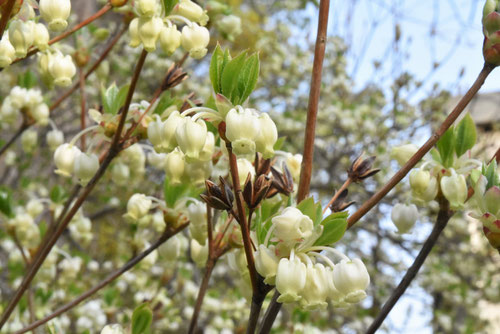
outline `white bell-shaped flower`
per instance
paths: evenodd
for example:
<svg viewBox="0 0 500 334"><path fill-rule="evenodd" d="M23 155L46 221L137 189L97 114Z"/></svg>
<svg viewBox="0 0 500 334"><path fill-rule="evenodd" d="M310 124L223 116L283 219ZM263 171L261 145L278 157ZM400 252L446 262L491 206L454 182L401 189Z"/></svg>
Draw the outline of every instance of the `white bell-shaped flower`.
<svg viewBox="0 0 500 334"><path fill-rule="evenodd" d="M263 159L268 159L274 156L274 145L278 139L278 135L277 128L273 120L269 116L269 115L264 113L259 115L258 119L260 127L260 131L255 141L256 145L256 150L263 154Z"/></svg>
<svg viewBox="0 0 500 334"><path fill-rule="evenodd" d="M459 209L463 207L465 202L467 199L468 191L465 176L461 174L457 174L453 168L449 170L451 175L441 177L440 184L442 193L450 203L450 207L453 209Z"/></svg>
<svg viewBox="0 0 500 334"><path fill-rule="evenodd" d="M279 262L276 277L276 288L281 295L278 299L278 302L283 303L298 301L302 298L300 294L305 286L307 273L305 264L300 261L297 257L290 260L287 258L282 258Z"/></svg>
<svg viewBox="0 0 500 334"><path fill-rule="evenodd" d="M301 241L312 235L314 227L313 221L308 216L303 214L300 210L294 207L286 207L280 215L275 216L272 220L272 224L274 225L274 235L280 240L287 244L293 244Z"/></svg>
<svg viewBox="0 0 500 334"><path fill-rule="evenodd" d="M205 122L201 119L193 121L191 117L185 117L180 124L179 123L176 129L176 139L178 144L180 148L184 153L188 159L193 160L198 160L201 152L205 144L207 136L207 127Z"/></svg>
<svg viewBox="0 0 500 334"><path fill-rule="evenodd" d="M417 146L413 144L407 144L405 145L397 146L393 148L390 155L394 159L402 166L418 151L418 146Z"/></svg>
<svg viewBox="0 0 500 334"><path fill-rule="evenodd" d="M181 37L182 35L180 31L178 31L176 26L174 25L169 27L165 26L162 30L160 34L160 45L163 50L167 55L171 55L181 44Z"/></svg>
<svg viewBox="0 0 500 334"><path fill-rule="evenodd" d="M15 49L10 42L7 34L6 32L0 42L0 68L3 68L8 66L13 62L16 57L16 51Z"/></svg>
<svg viewBox="0 0 500 334"><path fill-rule="evenodd" d="M159 9L159 4L157 0L137 0L139 1L135 1L135 7L140 16L150 17L156 14Z"/></svg>
<svg viewBox="0 0 500 334"><path fill-rule="evenodd" d="M67 20L71 12L71 0L40 0L39 5L40 14L44 20L48 22L49 29L53 31L61 31L67 28Z"/></svg>
<svg viewBox="0 0 500 334"><path fill-rule="evenodd" d="M327 299L329 299L334 307L341 308L345 308L349 306L350 304L345 301L345 295L339 291L338 290L335 286L334 283L333 274L333 270L330 266L326 267L327 282L328 284Z"/></svg>
<svg viewBox="0 0 500 334"><path fill-rule="evenodd" d="M212 161L195 161L187 164L186 163L186 167L185 171L187 179L193 184L198 186L199 185L203 185L210 176L212 172L213 166Z"/></svg>
<svg viewBox="0 0 500 334"><path fill-rule="evenodd" d="M50 114L49 108L45 103L41 103L31 110L31 115L36 122L38 124L44 126L48 124L49 118L49 112Z"/></svg>
<svg viewBox="0 0 500 334"><path fill-rule="evenodd" d="M183 122L184 117L180 115L179 111L174 111L169 114L168 118L164 122L162 138L163 138L163 150L166 152L170 152L177 146L176 131L177 127Z"/></svg>
<svg viewBox="0 0 500 334"><path fill-rule="evenodd" d="M206 204L202 202L197 200L190 203L187 207L187 215L190 222L190 225L205 226L206 226L207 218L207 211Z"/></svg>
<svg viewBox="0 0 500 334"><path fill-rule="evenodd" d="M205 245L207 240L208 234L207 228L206 226L190 224L189 227L189 232L191 236L192 239L197 241L200 245Z"/></svg>
<svg viewBox="0 0 500 334"><path fill-rule="evenodd" d="M260 131L260 123L255 110L251 109L245 109L240 106L238 106L229 111L226 116L226 137L231 143L234 154L249 155L254 156L256 147L255 141L259 135Z"/></svg>
<svg viewBox="0 0 500 334"><path fill-rule="evenodd" d="M205 266L208 256L208 242L204 245L202 245L195 240L196 239L191 239L191 241L190 254L192 259L196 264L197 266L201 268Z"/></svg>
<svg viewBox="0 0 500 334"><path fill-rule="evenodd" d="M152 205L152 200L143 194L137 193L132 195L129 200L127 204L127 212L125 215L125 217L130 219L136 221L147 215Z"/></svg>
<svg viewBox="0 0 500 334"><path fill-rule="evenodd" d="M323 264L319 263L314 264L308 263L306 271L306 282L302 293L301 306L308 310L320 309L324 309L328 305L326 301L328 294L328 276L325 268Z"/></svg>
<svg viewBox="0 0 500 334"><path fill-rule="evenodd" d="M244 158L240 158L238 159L237 160L238 176L240 184L242 188L249 174L251 175L251 180L253 180L255 176L256 172L254 167L250 161Z"/></svg>
<svg viewBox="0 0 500 334"><path fill-rule="evenodd" d="M211 132L207 132L207 135L205 143L200 153L199 158L200 161L208 161L212 159L212 156L214 152L215 144L215 137L213 133Z"/></svg>
<svg viewBox="0 0 500 334"><path fill-rule="evenodd" d="M43 212L44 208L43 203L38 199L31 199L26 205L26 212L31 216L34 218L36 217Z"/></svg>
<svg viewBox="0 0 500 334"><path fill-rule="evenodd" d="M129 27L129 46L133 47L134 48L138 47L141 43L141 39L139 35L139 18L135 18L130 22Z"/></svg>
<svg viewBox="0 0 500 334"><path fill-rule="evenodd" d="M274 285L278 268L279 259L276 255L274 250L274 246L265 247L262 243L258 248L254 255L255 259L255 266L258 273L263 277L266 284Z"/></svg>
<svg viewBox="0 0 500 334"><path fill-rule="evenodd" d="M55 151L58 147L64 143L64 135L62 131L54 129L54 130L49 131L46 136L46 141L49 147L52 151Z"/></svg>
<svg viewBox="0 0 500 334"><path fill-rule="evenodd" d="M78 147L71 144L66 143L61 145L55 150L54 157L54 161L57 168L55 173L66 177L70 177L73 173L74 169L74 164L77 157L81 152Z"/></svg>
<svg viewBox="0 0 500 334"><path fill-rule="evenodd" d="M416 169L411 172L409 176L410 184L414 196L418 199L422 201L427 202L432 201L436 196L438 192L438 185L436 177L434 176L428 171L420 169Z"/></svg>
<svg viewBox="0 0 500 334"><path fill-rule="evenodd" d="M130 180L130 169L127 164L121 163L115 163L111 169L111 177L112 181L118 185L126 185Z"/></svg>
<svg viewBox="0 0 500 334"><path fill-rule="evenodd" d="M399 203L393 207L391 214L391 219L398 229L398 233L403 234L408 232L413 227L416 222L418 218L418 210L415 204L407 205Z"/></svg>
<svg viewBox="0 0 500 334"><path fill-rule="evenodd" d="M175 235L168 240L158 248L158 251L161 257L165 259L166 261L171 262L175 262L178 258L180 256L181 250L181 242L180 238L176 235Z"/></svg>
<svg viewBox="0 0 500 334"><path fill-rule="evenodd" d="M161 18L157 17L140 17L138 24L138 29L139 37L144 47L147 52L152 52L156 50L156 43L159 37L163 27L163 22Z"/></svg>
<svg viewBox="0 0 500 334"><path fill-rule="evenodd" d="M50 39L50 36L48 31L45 25L41 23L37 23L34 27L34 39L33 43L39 50L44 51L48 48L48 44Z"/></svg>
<svg viewBox="0 0 500 334"><path fill-rule="evenodd" d="M210 40L210 35L208 30L204 27L200 26L194 22L190 25L183 26L181 37L181 42L182 46L189 54L192 58L199 59L203 58L207 52L207 47Z"/></svg>
<svg viewBox="0 0 500 334"><path fill-rule="evenodd" d="M111 325L106 325L102 330L100 333L101 334L123 334L125 333L121 325L117 324L113 324Z"/></svg>
<svg viewBox="0 0 500 334"><path fill-rule="evenodd" d="M26 130L21 136L21 145L24 151L28 153L32 152L35 148L37 144L38 140L38 136L36 131L32 130Z"/></svg>
<svg viewBox="0 0 500 334"><path fill-rule="evenodd" d="M160 169L164 169L165 167L166 158L166 154L162 153L150 152L147 157L148 161L149 164L155 168Z"/></svg>
<svg viewBox="0 0 500 334"><path fill-rule="evenodd" d="M183 152L176 148L175 150L167 154L165 162L165 171L170 183L173 184L177 184L181 183L181 180L184 174L185 168L185 156Z"/></svg>
<svg viewBox="0 0 500 334"><path fill-rule="evenodd" d="M202 25L206 25L208 20L208 16L205 12L202 7L190 0L182 0L172 9L172 14L183 16L191 21L200 23Z"/></svg>
<svg viewBox="0 0 500 334"><path fill-rule="evenodd" d="M14 48L16 57L23 58L27 55L28 49L33 43L34 39L33 25L31 23L25 22L19 19L15 19L10 22L8 31L9 33L9 40L11 44Z"/></svg>
<svg viewBox="0 0 500 334"><path fill-rule="evenodd" d="M79 179L82 185L86 185L94 176L99 168L99 160L97 155L93 154L81 153L76 157L74 165L74 172L75 176Z"/></svg>
<svg viewBox="0 0 500 334"><path fill-rule="evenodd" d="M334 267L333 274L334 285L338 291L345 295L345 301L349 303L358 303L366 297L365 289L367 288L370 282L370 278L367 270L363 262L359 259L355 259L351 261L343 260Z"/></svg>
<svg viewBox="0 0 500 334"><path fill-rule="evenodd" d="M70 55L65 56L60 53L55 53L50 59L49 67L49 71L51 75L54 79L54 84L62 87L66 87L70 85L72 81L72 79L76 73L76 67Z"/></svg>

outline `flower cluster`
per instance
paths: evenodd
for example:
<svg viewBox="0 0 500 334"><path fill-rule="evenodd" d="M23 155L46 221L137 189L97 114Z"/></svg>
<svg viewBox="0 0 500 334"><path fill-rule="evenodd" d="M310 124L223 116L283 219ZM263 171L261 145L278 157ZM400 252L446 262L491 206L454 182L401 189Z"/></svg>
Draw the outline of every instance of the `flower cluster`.
<svg viewBox="0 0 500 334"><path fill-rule="evenodd" d="M351 260L333 247L313 246L323 231L319 228L315 228L312 220L295 207L288 207L272 219L272 224L264 241L255 253L256 268L267 284L275 285L280 294L278 301L283 303L300 302L301 307L308 309L326 308L328 300L336 307L345 307L353 303L358 303L366 297L365 290L369 284L370 279L366 267L360 259ZM331 254L342 259L336 265L325 253Z"/></svg>
<svg viewBox="0 0 500 334"><path fill-rule="evenodd" d="M28 89L17 86L15 86L4 100L0 110L0 121L3 123L11 124L18 120L21 114L37 123L38 124L43 126L48 124L49 120L49 107L45 104L40 90L36 89Z"/></svg>
<svg viewBox="0 0 500 334"><path fill-rule="evenodd" d="M156 47L158 40L163 51L170 55L181 46L195 59L199 59L205 56L207 52L207 48L210 38L209 31L204 27L208 20L208 16L204 10L198 5L190 0L181 0L173 9L169 15L164 15L165 11L159 0L139 0L134 3L134 10L138 17L134 18L129 25L130 43L130 47L137 47L142 44L146 51L151 52L156 51ZM172 21L177 21L185 25L182 29L182 33Z"/></svg>

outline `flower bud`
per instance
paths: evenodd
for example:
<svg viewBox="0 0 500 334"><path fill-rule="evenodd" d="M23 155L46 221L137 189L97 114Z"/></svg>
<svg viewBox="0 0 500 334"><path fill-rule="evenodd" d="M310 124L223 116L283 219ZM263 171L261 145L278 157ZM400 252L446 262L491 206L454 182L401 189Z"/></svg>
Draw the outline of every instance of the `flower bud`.
<svg viewBox="0 0 500 334"><path fill-rule="evenodd" d="M169 27L163 27L160 36L160 45L163 50L167 55L171 55L181 44L181 32L178 31L176 26L173 25Z"/></svg>
<svg viewBox="0 0 500 334"><path fill-rule="evenodd" d="M349 303L358 303L366 297L365 289L369 286L370 278L367 270L361 259L355 259L349 262L345 260L343 260L334 267L333 274L334 285L338 291L345 295L345 301Z"/></svg>
<svg viewBox="0 0 500 334"><path fill-rule="evenodd" d="M8 31L9 31L9 40L15 50L16 57L23 58L27 55L28 49L33 43L34 36L33 27L30 23L17 19L11 21Z"/></svg>
<svg viewBox="0 0 500 334"><path fill-rule="evenodd" d="M283 303L298 301L302 298L299 294L302 292L306 282L306 266L297 258L290 260L287 258L282 258L279 262L276 277L276 288L281 295L278 299L278 302Z"/></svg>
<svg viewBox="0 0 500 334"><path fill-rule="evenodd" d="M274 234L279 240L281 240L287 244L293 244L301 241L312 235L314 226L312 220L308 216L303 214L300 210L294 207L286 207L281 214L272 218L272 223L275 227Z"/></svg>
<svg viewBox="0 0 500 334"><path fill-rule="evenodd" d="M165 162L165 171L170 183L173 184L177 184L181 183L181 179L184 174L185 166L185 155L180 150L176 148L175 150L168 154L167 154Z"/></svg>
<svg viewBox="0 0 500 334"><path fill-rule="evenodd" d="M50 30L55 31L61 31L67 28L67 20L70 14L71 10L71 0L40 0L39 7L40 13L43 19L48 22L48 26Z"/></svg>
<svg viewBox="0 0 500 334"><path fill-rule="evenodd" d="M259 135L260 129L259 131L260 123L253 109L245 109L238 105L237 107L230 110L226 116L226 138L231 142L233 151L235 154L248 155L254 155L256 147L255 141Z"/></svg>
<svg viewBox="0 0 500 334"><path fill-rule="evenodd" d="M43 212L44 208L43 204L40 200L36 199L33 199L29 201L26 206L26 210L29 215L34 218L36 217Z"/></svg>
<svg viewBox="0 0 500 334"><path fill-rule="evenodd" d="M98 157L94 154L81 153L76 157L74 165L74 170L75 176L79 179L82 185L86 185L94 176L99 168L99 161Z"/></svg>
<svg viewBox="0 0 500 334"><path fill-rule="evenodd" d="M182 46L189 54L192 58L199 59L203 58L207 52L207 46L209 42L210 38L209 32L206 28L194 23L190 26L187 25L183 27L181 37L181 42Z"/></svg>
<svg viewBox="0 0 500 334"><path fill-rule="evenodd" d="M405 144L407 145L398 146L394 147L391 152L391 158L395 159L399 164L399 165L403 166L418 150L417 146L413 144Z"/></svg>
<svg viewBox="0 0 500 334"><path fill-rule="evenodd" d="M16 56L16 51L15 49L10 42L8 38L8 34L6 32L0 42L0 68L2 68L6 67L11 64L14 60Z"/></svg>
<svg viewBox="0 0 500 334"><path fill-rule="evenodd" d="M207 132L207 135L205 143L200 153L199 160L204 161L208 161L212 160L212 156L214 152L215 142L215 137L213 133L211 132Z"/></svg>
<svg viewBox="0 0 500 334"><path fill-rule="evenodd" d="M186 18L191 21L199 23L204 26L208 20L208 16L200 6L190 0L181 0L174 8L171 14L180 15Z"/></svg>
<svg viewBox="0 0 500 334"><path fill-rule="evenodd" d="M175 134L177 142L180 148L184 153L188 159L195 160L199 159L200 153L204 146L206 141L207 135L207 130L206 123L201 119L196 120L198 121L193 121L191 117L185 117L179 125L177 126Z"/></svg>
<svg viewBox="0 0 500 334"><path fill-rule="evenodd" d="M135 193L137 194L132 195L129 200L127 204L127 212L124 216L128 219L133 220L131 221L136 221L142 218L147 215L152 205L152 200L143 194Z"/></svg>
<svg viewBox="0 0 500 334"><path fill-rule="evenodd" d="M410 185L412 189L414 196L418 199L422 201L427 202L432 200L437 196L438 188L437 179L431 175L429 171L424 170L420 169L415 169L409 174Z"/></svg>
<svg viewBox="0 0 500 334"><path fill-rule="evenodd" d="M238 160L237 158L238 178L239 176L240 187L243 187L249 174L251 175L251 181L255 176L255 169L251 162L244 158L239 158Z"/></svg>
<svg viewBox="0 0 500 334"><path fill-rule="evenodd" d="M17 121L17 120L21 115L19 109L13 106L12 104L12 100L10 96L7 96L4 100L0 108L0 120L5 123L7 124L11 124Z"/></svg>
<svg viewBox="0 0 500 334"><path fill-rule="evenodd" d="M48 48L49 39L50 39L49 33L47 29L44 24L40 23L37 23L34 27L34 44L39 50L44 51Z"/></svg>
<svg viewBox="0 0 500 334"><path fill-rule="evenodd" d="M195 185L201 185L205 183L205 182L210 176L212 172L213 166L211 161L196 161L187 164L185 170L185 175L189 182Z"/></svg>
<svg viewBox="0 0 500 334"><path fill-rule="evenodd" d="M48 124L49 118L49 107L44 103L42 103L38 105L31 111L31 115L36 122L38 124L44 126Z"/></svg>
<svg viewBox="0 0 500 334"><path fill-rule="evenodd" d="M155 115L155 119L148 124L147 133L148 139L152 144L156 152L163 152L163 130L164 122L162 122L160 117L157 115Z"/></svg>
<svg viewBox="0 0 500 334"><path fill-rule="evenodd" d="M328 304L327 305L326 299L328 295L328 288L329 288L327 280L328 278L326 269L323 264L317 263L315 264L308 264L306 270L306 282L302 294L301 304L306 310L322 309L326 308Z"/></svg>
<svg viewBox="0 0 500 334"><path fill-rule="evenodd" d="M294 181L298 183L300 176L301 167L302 159L302 155L300 154L296 154L294 155L289 153L286 157L285 162L291 174Z"/></svg>
<svg viewBox="0 0 500 334"><path fill-rule="evenodd" d="M102 330L100 334L123 334L125 333L122 327L118 324L115 324L111 325L106 325Z"/></svg>
<svg viewBox="0 0 500 334"><path fill-rule="evenodd" d="M271 158L274 154L274 145L278 139L278 135L277 128L273 120L268 115L263 113L258 118L259 123L260 127L260 131L255 141L257 151L263 154L263 158L267 159Z"/></svg>
<svg viewBox="0 0 500 334"><path fill-rule="evenodd" d="M156 50L156 43L159 37L163 27L163 22L161 18L157 17L152 17L150 18L144 17L139 18L138 29L139 37L144 47L147 52L152 52Z"/></svg>
<svg viewBox="0 0 500 334"><path fill-rule="evenodd" d="M263 277L266 284L274 285L280 259L276 255L274 251L274 246L269 246L269 248L261 244L258 249L255 253L255 266L258 273Z"/></svg>
<svg viewBox="0 0 500 334"><path fill-rule="evenodd" d="M118 185L126 185L130 180L130 169L126 164L122 163L115 163L111 169L111 177L112 181Z"/></svg>
<svg viewBox="0 0 500 334"><path fill-rule="evenodd" d="M62 145L64 142L64 135L62 131L56 130L52 130L47 133L46 137L46 141L49 147L52 151L56 150L58 146Z"/></svg>
<svg viewBox="0 0 500 334"><path fill-rule="evenodd" d="M157 12L159 8L157 0L139 0L135 2L135 6L139 14L140 15L146 17L151 17Z"/></svg>
<svg viewBox="0 0 500 334"><path fill-rule="evenodd" d="M129 46L135 48L141 44L141 39L139 35L139 18L135 18L130 22L129 27L129 33L130 37Z"/></svg>
<svg viewBox="0 0 500 334"><path fill-rule="evenodd" d="M241 21L240 17L233 15L229 15L225 16L221 19L217 21L217 25L220 31L231 41L236 37L242 33Z"/></svg>
<svg viewBox="0 0 500 334"><path fill-rule="evenodd" d="M29 153L33 151L37 144L38 139L37 132L33 130L27 130L22 134L21 139L21 143L22 147L25 152Z"/></svg>
<svg viewBox="0 0 500 334"><path fill-rule="evenodd" d="M63 56L61 53L55 53L50 59L49 68L49 72L54 79L54 83L59 86L64 87L71 85L72 79L76 72L76 68L70 55Z"/></svg>
<svg viewBox="0 0 500 334"><path fill-rule="evenodd" d="M27 97L28 93L27 89L17 86L15 86L10 92L9 96L10 98L10 102L14 108L20 109L26 106L27 102Z"/></svg>
<svg viewBox="0 0 500 334"><path fill-rule="evenodd" d="M391 219L398 229L398 233L402 234L406 233L413 227L415 223L418 218L418 211L417 207L413 204L409 205L406 205L398 203L393 207L391 215Z"/></svg>
<svg viewBox="0 0 500 334"><path fill-rule="evenodd" d="M330 301L331 300L333 306L339 308L345 308L349 306L349 305L350 304L345 301L345 295L338 291L334 284L333 273L334 269L330 267L326 267L327 282L328 284L327 297Z"/></svg>
<svg viewBox="0 0 500 334"><path fill-rule="evenodd" d="M82 152L76 146L66 143L61 145L55 150L54 157L54 161L57 168L54 173L61 175L65 177L71 177L74 169L74 164L76 157Z"/></svg>
<svg viewBox="0 0 500 334"><path fill-rule="evenodd" d="M190 252L192 260L193 260L199 268L204 267L206 263L208 256L208 243L207 243L203 246L196 241L195 239L191 239L191 247Z"/></svg>
<svg viewBox="0 0 500 334"><path fill-rule="evenodd" d="M445 197L450 203L450 207L453 209L457 209L462 208L467 198L468 192L465 176L460 174L457 174L454 169L451 169L451 176L442 176L440 183L442 192Z"/></svg>
<svg viewBox="0 0 500 334"><path fill-rule="evenodd" d="M190 222L190 225L205 226L207 221L207 213L206 204L200 201L195 201L191 203L190 203L187 208L187 215Z"/></svg>
<svg viewBox="0 0 500 334"><path fill-rule="evenodd" d="M157 249L159 253L165 260L169 262L173 262L177 260L180 255L181 251L181 241L177 235L175 235L168 240Z"/></svg>

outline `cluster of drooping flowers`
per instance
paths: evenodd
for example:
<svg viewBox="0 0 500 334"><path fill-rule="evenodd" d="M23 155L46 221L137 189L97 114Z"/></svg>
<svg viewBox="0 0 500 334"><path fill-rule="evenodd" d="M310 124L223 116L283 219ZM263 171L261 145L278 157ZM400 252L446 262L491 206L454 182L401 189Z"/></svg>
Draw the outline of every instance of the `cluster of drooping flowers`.
<svg viewBox="0 0 500 334"><path fill-rule="evenodd" d="M35 47L42 51L47 50L50 36L45 24L38 23L34 9L31 1L24 1L14 19L10 21L9 27L0 42L0 67L5 67L11 64L17 58L25 58L31 47ZM63 31L67 26L67 18L69 17L71 9L71 4L70 0L41 0L39 4L40 15L48 24L49 29L53 31ZM67 60L62 64L53 64L53 70L54 74L60 73L67 62Z"/></svg>
<svg viewBox="0 0 500 334"><path fill-rule="evenodd" d="M50 50L48 49L38 55L38 70L43 81L49 86L54 85L64 87L71 85L72 79L76 73L76 67L72 58L70 55L64 55L60 50Z"/></svg>
<svg viewBox="0 0 500 334"><path fill-rule="evenodd" d="M471 172L481 166L481 161L472 158L470 150L474 144L476 139L475 126L469 114L455 127L451 127L437 145L437 149L432 150L430 156L426 156L421 164L410 172L409 178L412 194L412 200L417 204L425 204L435 200L439 193L449 202L452 210L463 209L468 196L467 178ZM392 218L400 233L406 233L412 228L418 217L417 207L413 204L398 204L393 209ZM416 145L409 144L394 148L391 156L403 166L419 149Z"/></svg>
<svg viewBox="0 0 500 334"><path fill-rule="evenodd" d="M496 161L494 160L487 166L483 166L481 170L482 171L476 170L471 174L472 181L474 182L474 194L471 200L471 207L472 211L470 215L474 218L480 220L483 225L483 231L490 244L496 249L500 251L500 179Z"/></svg>
<svg viewBox="0 0 500 334"><path fill-rule="evenodd" d="M133 8L138 17L134 18L130 23L129 29L130 37L130 46L136 47L142 44L145 50L149 52L155 51L158 40L161 47L167 54L171 54L181 45L194 59L199 59L206 55L207 51L207 46L210 39L209 31L204 27L208 20L208 16L204 10L197 4L189 0L181 0L171 11L168 15L164 15L166 10L158 0L139 0L134 3ZM185 24L181 33L173 22L175 21Z"/></svg>
<svg viewBox="0 0 500 334"><path fill-rule="evenodd" d="M36 221L37 217L43 212L44 208L43 204L50 201L42 199L35 199L30 200L25 206L19 206L15 208L15 212L12 218L7 221L7 226L10 232L13 233L22 246L28 249L36 248L40 241L40 231Z"/></svg>
<svg viewBox="0 0 500 334"><path fill-rule="evenodd" d="M258 249L255 253L255 264L257 270L267 284L275 285L280 295L278 301L284 303L299 302L301 306L306 309L326 308L328 300L336 307L345 307L353 303L358 303L366 297L365 290L369 284L370 279L366 267L360 259L351 260L344 254L332 247L320 246L313 246L322 233L322 229L314 225L313 220L295 207L287 207L278 215L274 217L264 243L259 245ZM335 264L327 254L339 258L340 262Z"/></svg>
<svg viewBox="0 0 500 334"><path fill-rule="evenodd" d="M0 122L7 124L12 124L18 120L21 115L32 122L35 122L40 125L44 126L48 124L49 120L49 107L45 104L40 90L36 89L28 89L17 86L12 88L9 94L4 100L0 109Z"/></svg>

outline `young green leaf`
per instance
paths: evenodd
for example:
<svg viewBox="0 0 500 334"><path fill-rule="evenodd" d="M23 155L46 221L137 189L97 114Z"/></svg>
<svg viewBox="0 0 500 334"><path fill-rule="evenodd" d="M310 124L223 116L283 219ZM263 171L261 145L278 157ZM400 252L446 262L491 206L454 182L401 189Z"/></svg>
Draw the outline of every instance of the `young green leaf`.
<svg viewBox="0 0 500 334"><path fill-rule="evenodd" d="M330 215L321 221L321 225L324 227L322 234L316 241L314 245L317 246L331 245L341 239L345 232L347 227L347 220L348 212L338 212Z"/></svg>
<svg viewBox="0 0 500 334"><path fill-rule="evenodd" d="M459 123L455 130L455 150L458 157L462 156L466 151L470 149L475 145L477 137L476 128L473 119L468 112L463 119Z"/></svg>
<svg viewBox="0 0 500 334"><path fill-rule="evenodd" d="M11 219L14 215L11 196L9 191L5 189L0 189L0 212L1 212L5 215Z"/></svg>
<svg viewBox="0 0 500 334"><path fill-rule="evenodd" d="M238 100L237 104L243 104L255 88L258 79L260 66L259 57L257 53L255 53L247 58L239 76L237 85L239 101Z"/></svg>
<svg viewBox="0 0 500 334"><path fill-rule="evenodd" d="M212 56L209 69L209 74L212 85L215 93L221 93L221 76L224 66L224 53L221 48L219 44L217 44Z"/></svg>
<svg viewBox="0 0 500 334"><path fill-rule="evenodd" d="M164 0L162 1L163 5L165 14L165 16L168 16L171 12L175 6L180 1L178 0Z"/></svg>
<svg viewBox="0 0 500 334"><path fill-rule="evenodd" d="M455 142L454 127L450 127L442 136L439 140L436 145L441 157L441 161L446 168L450 167L453 163Z"/></svg>
<svg viewBox="0 0 500 334"><path fill-rule="evenodd" d="M244 64L246 59L247 51L244 51L236 57L229 61L223 69L221 79L221 90L222 94L230 100L234 105L236 100L236 91L241 70Z"/></svg>
<svg viewBox="0 0 500 334"><path fill-rule="evenodd" d="M321 221L322 215L322 211L321 204L319 203L315 203L313 197L309 197L300 202L297 206L297 210L298 208L303 214L307 216L313 221L315 226L319 224Z"/></svg>
<svg viewBox="0 0 500 334"><path fill-rule="evenodd" d="M170 184L170 180L167 178L165 178L164 185L164 196L167 207L173 208L178 199L182 197L188 190L189 185L187 183L183 183L176 185L174 185Z"/></svg>
<svg viewBox="0 0 500 334"><path fill-rule="evenodd" d="M135 309L132 315L132 334L141 334L146 333L149 329L152 322L153 314L148 304L144 303Z"/></svg>

